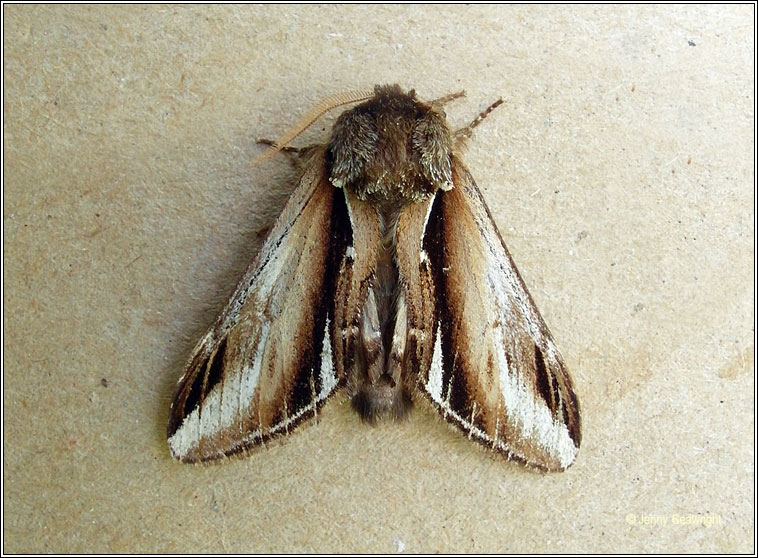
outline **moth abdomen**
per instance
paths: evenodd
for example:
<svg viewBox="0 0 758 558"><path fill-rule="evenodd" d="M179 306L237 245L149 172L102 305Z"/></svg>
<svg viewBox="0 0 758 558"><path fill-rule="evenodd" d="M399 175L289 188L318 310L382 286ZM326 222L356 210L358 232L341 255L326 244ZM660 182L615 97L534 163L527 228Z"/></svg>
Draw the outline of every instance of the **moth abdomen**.
<svg viewBox="0 0 758 558"><path fill-rule="evenodd" d="M388 417L400 421L405 420L408 416L413 407L413 399L410 391L403 385L398 390L396 385L389 385L389 380L384 379L376 386L361 386L357 392L351 397L351 407L366 423L373 424L380 419Z"/></svg>

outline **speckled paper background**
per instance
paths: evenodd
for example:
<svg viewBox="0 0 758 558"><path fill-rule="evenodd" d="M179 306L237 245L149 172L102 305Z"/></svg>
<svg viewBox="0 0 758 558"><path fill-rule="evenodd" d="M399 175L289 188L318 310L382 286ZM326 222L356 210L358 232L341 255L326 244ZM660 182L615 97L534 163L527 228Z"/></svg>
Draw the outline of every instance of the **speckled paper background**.
<svg viewBox="0 0 758 558"><path fill-rule="evenodd" d="M7 552L754 552L754 102L755 6L154 6L4 6L3 318L3 550ZM223 306L293 188L294 171L284 156L252 168L258 137L276 137L328 93L395 81L429 99L464 88L469 96L446 107L452 125L462 126L501 95L506 102L477 129L465 158L573 374L583 411L584 437L578 460L567 473L544 475L504 461L475 447L421 407L407 423L365 427L345 403L330 402L319 423L248 457L208 468L172 463L164 440L169 401L190 351ZM329 114L299 139L300 145L325 139L336 114Z"/></svg>

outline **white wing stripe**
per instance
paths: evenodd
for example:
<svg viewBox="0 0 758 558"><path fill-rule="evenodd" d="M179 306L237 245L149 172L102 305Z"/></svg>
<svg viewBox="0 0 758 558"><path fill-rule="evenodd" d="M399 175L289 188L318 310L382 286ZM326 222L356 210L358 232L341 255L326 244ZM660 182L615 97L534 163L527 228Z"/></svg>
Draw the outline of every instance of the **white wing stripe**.
<svg viewBox="0 0 758 558"><path fill-rule="evenodd" d="M321 368L320 373L321 389L318 395L318 402L325 400L328 396L337 386L337 378L333 363L332 346L330 332L330 319L327 317L325 326L321 356Z"/></svg>
<svg viewBox="0 0 758 558"><path fill-rule="evenodd" d="M256 346L255 352L251 360L242 367L238 404L238 410L247 409L250 405L260 380L260 374L264 353L269 335L270 323L264 320L261 324L260 338ZM232 416L228 423L230 425L234 417Z"/></svg>
<svg viewBox="0 0 758 558"><path fill-rule="evenodd" d="M203 438L212 436L222 429L231 426L236 418L246 415L244 410L248 409L259 382L262 358L269 332L269 323L263 322L259 340L251 364L246 364L238 371L215 386L203 403L201 408L196 408L185 419L179 428L169 440L173 454L179 457L186 456Z"/></svg>
<svg viewBox="0 0 758 558"><path fill-rule="evenodd" d="M534 390L527 386L519 368L510 369L506 351L504 328L500 327L494 330L497 336L494 344L497 349L496 356L500 373L500 387L506 413L510 421L517 426L523 438L536 440L537 444L557 456L563 467L568 467L574 460L577 450L565 424L555 421L546 403L536 397ZM501 323L508 324L507 303L498 299L499 316Z"/></svg>
<svg viewBox="0 0 758 558"><path fill-rule="evenodd" d="M435 402L441 405L443 403L442 394L442 359L441 332L438 324L436 328L435 341L431 364L425 388Z"/></svg>

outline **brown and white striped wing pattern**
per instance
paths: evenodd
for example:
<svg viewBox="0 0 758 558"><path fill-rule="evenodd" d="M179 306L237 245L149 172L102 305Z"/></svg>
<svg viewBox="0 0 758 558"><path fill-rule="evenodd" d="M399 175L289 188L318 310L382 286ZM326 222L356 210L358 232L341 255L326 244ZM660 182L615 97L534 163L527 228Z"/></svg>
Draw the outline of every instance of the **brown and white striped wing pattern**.
<svg viewBox="0 0 758 558"><path fill-rule="evenodd" d="M333 352L336 270L352 266L350 222L343 193L328 182L324 154L321 150L314 155L254 263L249 268L221 316L200 342L179 384L171 408L167 439L173 456L183 461L204 461L244 451L270 438L288 433L303 420L316 416L319 408L344 382L344 377L335 367Z"/></svg>
<svg viewBox="0 0 758 558"><path fill-rule="evenodd" d="M431 365L420 373L419 385L442 416L472 439L516 459L545 470L563 470L573 462L580 444L580 415L570 376L550 334L507 250L478 189L466 168L456 159L454 163L453 190L437 193L425 229L423 248L431 263L437 307L433 328L428 334L433 337Z"/></svg>

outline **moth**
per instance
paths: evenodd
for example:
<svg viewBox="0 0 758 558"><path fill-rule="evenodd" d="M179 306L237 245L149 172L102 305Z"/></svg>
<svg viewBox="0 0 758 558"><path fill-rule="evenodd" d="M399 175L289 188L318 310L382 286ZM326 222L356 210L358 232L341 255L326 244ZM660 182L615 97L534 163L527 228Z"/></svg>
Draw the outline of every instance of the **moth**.
<svg viewBox="0 0 758 558"><path fill-rule="evenodd" d="M427 401L444 419L474 441L508 457L547 471L563 470L574 462L581 440L579 406L567 368L508 251L477 186L458 155L471 131L501 100L479 115L468 127L453 133L441 107L463 92L426 103L394 84L331 99L319 106L270 150L286 149L303 158L303 170L295 190L219 318L198 343L172 401L167 439L173 457L186 462L208 461L249 450L271 439L290 434L298 425L315 418L328 399L344 389L356 412L369 423L385 417L403 419L416 401ZM286 145L321 114L337 105L361 102L338 117L327 144L298 149Z"/></svg>

